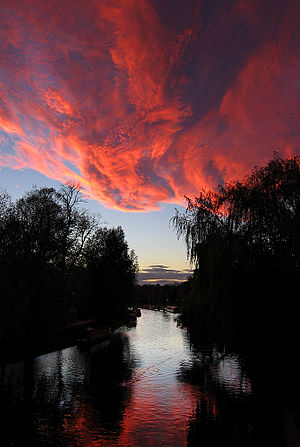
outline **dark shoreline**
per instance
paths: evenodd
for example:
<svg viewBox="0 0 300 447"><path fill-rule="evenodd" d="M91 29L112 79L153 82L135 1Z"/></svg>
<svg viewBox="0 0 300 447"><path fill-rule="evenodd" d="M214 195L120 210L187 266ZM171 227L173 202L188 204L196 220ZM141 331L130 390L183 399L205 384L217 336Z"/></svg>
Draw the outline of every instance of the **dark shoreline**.
<svg viewBox="0 0 300 447"><path fill-rule="evenodd" d="M3 337L0 343L0 365L18 361L28 357L33 357L51 352L56 350L65 348L76 345L78 336L80 336L83 329L94 324L95 320L85 320L70 324L62 328L57 328L42 330L35 330L30 333L24 334L11 333Z"/></svg>
<svg viewBox="0 0 300 447"><path fill-rule="evenodd" d="M86 320L73 323L61 328L42 330L37 330L25 335L11 334L0 341L0 366L7 364L42 355L58 350L77 345L77 340L82 334L85 328L95 326L95 320ZM127 323L120 321L112 321L110 327L114 330Z"/></svg>

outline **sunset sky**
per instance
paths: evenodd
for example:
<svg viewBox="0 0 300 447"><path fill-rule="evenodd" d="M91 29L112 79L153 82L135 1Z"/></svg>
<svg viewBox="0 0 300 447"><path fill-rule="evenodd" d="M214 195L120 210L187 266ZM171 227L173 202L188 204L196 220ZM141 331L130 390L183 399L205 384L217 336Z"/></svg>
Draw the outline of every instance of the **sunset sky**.
<svg viewBox="0 0 300 447"><path fill-rule="evenodd" d="M283 156L299 153L300 94L300 2L296 0L117 0L0 0L0 186L17 198L34 183L40 186L57 186L66 179L79 180L89 200L87 207L93 211L99 211L109 225L123 225L130 246L137 252L144 279L182 279L186 273L185 249L167 224L176 207L184 211L184 195L193 196L203 187L216 188L218 184L239 178L270 159L275 149Z"/></svg>

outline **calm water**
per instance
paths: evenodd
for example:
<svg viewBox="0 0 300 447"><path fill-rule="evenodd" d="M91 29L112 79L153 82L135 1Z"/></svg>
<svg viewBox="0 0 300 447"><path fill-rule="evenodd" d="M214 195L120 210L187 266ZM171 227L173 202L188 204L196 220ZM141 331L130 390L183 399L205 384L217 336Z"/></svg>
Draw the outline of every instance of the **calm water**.
<svg viewBox="0 0 300 447"><path fill-rule="evenodd" d="M85 352L73 347L38 357L33 360L6 365L0 369L1 424L1 445L8 446L103 446L205 446L224 445L225 441L234 446L262 445L295 446L300 445L296 419L297 411L277 405L265 398L254 396L255 385L243 370L240 359L236 355L224 356L216 352L194 351L190 349L186 332L177 326L174 315L144 309L136 327L119 331L111 342L107 342Z"/></svg>

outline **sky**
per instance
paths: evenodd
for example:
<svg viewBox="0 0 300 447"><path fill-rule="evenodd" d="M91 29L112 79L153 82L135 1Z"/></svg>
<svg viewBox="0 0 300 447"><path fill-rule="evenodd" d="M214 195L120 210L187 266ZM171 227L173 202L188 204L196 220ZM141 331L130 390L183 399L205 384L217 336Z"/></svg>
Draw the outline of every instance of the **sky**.
<svg viewBox="0 0 300 447"><path fill-rule="evenodd" d="M168 222L176 208L184 212L185 196L194 197L203 187L214 189L220 184L241 178L257 165L261 165L271 159L275 150L283 157L299 153L300 83L300 2L296 0L53 0L0 0L0 186L17 198L33 184L40 186L56 186L68 179L79 181L88 200L87 208L100 213L108 225L120 225L124 228L129 244L138 254L142 280L181 280L189 273L184 244L178 241Z"/></svg>

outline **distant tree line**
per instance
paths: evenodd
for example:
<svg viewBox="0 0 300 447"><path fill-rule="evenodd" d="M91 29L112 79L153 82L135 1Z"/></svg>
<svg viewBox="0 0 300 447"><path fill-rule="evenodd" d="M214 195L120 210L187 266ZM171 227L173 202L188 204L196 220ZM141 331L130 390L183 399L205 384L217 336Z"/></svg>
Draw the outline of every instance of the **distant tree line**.
<svg viewBox="0 0 300 447"><path fill-rule="evenodd" d="M144 305L151 305L159 308L164 307L168 305L176 305L180 307L182 306L185 300L189 290L189 281L185 281L178 283L159 285L161 284L148 284L138 285L136 289L136 303L141 307Z"/></svg>
<svg viewBox="0 0 300 447"><path fill-rule="evenodd" d="M183 322L188 325L193 336L203 342L208 341L233 344L260 341L291 341L295 340L299 325L300 247L300 156L284 159L275 154L273 159L264 167L255 168L251 174L242 180L219 187L217 192L203 190L194 200L187 198L188 205L185 213L180 214L177 210L172 222L178 236L185 239L188 258L195 268L183 314Z"/></svg>
<svg viewBox="0 0 300 447"><path fill-rule="evenodd" d="M33 328L60 327L73 319L96 318L99 322L108 320L116 313L131 303L136 274L138 269L137 258L133 250L129 250L122 227L112 228L102 227L100 218L87 212L82 206L84 198L79 186L73 182L68 182L58 190L51 188L34 188L14 203L6 192L0 193L0 273L1 287L0 310L0 332L17 330L25 333Z"/></svg>

